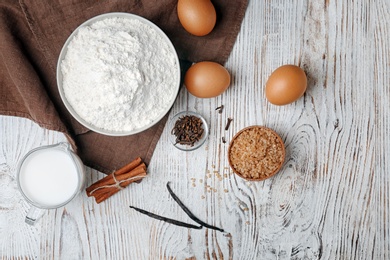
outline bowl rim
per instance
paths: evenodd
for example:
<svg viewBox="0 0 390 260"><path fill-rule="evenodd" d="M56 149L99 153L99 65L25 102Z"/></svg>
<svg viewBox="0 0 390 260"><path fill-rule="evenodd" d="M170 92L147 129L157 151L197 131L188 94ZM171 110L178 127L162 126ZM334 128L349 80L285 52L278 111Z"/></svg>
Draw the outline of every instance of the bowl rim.
<svg viewBox="0 0 390 260"><path fill-rule="evenodd" d="M95 16L87 20L78 26L69 36L65 42L58 57L56 71L56 80L57 86L61 99L67 110L75 120L88 129L97 133L109 136L127 136L136 134L146 130L152 127L163 119L171 109L176 99L180 89L181 81L181 66L177 52L172 42L162 29L149 20L141 16L135 14L123 12L109 12L111 13L106 13ZM66 55L68 46L71 41L82 27L88 26L96 22L97 22L109 18L118 18L135 19L152 27L160 35L164 38L169 46L172 50L177 65L176 70L177 81L175 85L175 93L172 97L172 100L165 110L154 120L150 123L140 128L129 131L112 131L100 128L88 122L78 115L78 114L68 102L65 95L62 84L63 81L61 67L61 63Z"/></svg>
<svg viewBox="0 0 390 260"><path fill-rule="evenodd" d="M274 130L268 127L260 125L252 125L243 128L235 134L229 144L228 150L227 152L228 162L230 167L235 174L244 179L250 181L262 181L272 177L273 176L280 171L283 165L284 165L286 152L285 145L282 139L278 133ZM259 178L253 178L245 177L233 167L230 157L231 148L234 142L239 135L245 131L255 128L264 129L273 133L277 138L282 145L282 160L278 167L270 174L268 176Z"/></svg>
<svg viewBox="0 0 390 260"><path fill-rule="evenodd" d="M200 113L193 111L182 111L175 114L170 118L167 126L169 127L169 137L168 137L173 146L180 150L185 151L193 151L199 148L205 143L208 138L209 134L209 126L206 120ZM197 117L201 119L204 125L204 133L200 141L199 141L192 147L185 148L181 146L175 145L173 139L174 141L174 136L172 133L172 129L171 129L177 119L183 115L192 115Z"/></svg>

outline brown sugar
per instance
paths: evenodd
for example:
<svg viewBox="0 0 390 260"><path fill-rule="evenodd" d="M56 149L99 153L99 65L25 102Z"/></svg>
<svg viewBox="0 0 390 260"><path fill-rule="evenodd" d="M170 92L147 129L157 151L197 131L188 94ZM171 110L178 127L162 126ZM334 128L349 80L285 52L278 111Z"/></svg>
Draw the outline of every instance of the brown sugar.
<svg viewBox="0 0 390 260"><path fill-rule="evenodd" d="M250 180L263 180L272 176L281 168L285 158L285 148L282 140L278 134L272 130L268 128L260 126L252 126L243 129L235 135L229 146L228 159L231 167L235 173L244 178Z"/></svg>

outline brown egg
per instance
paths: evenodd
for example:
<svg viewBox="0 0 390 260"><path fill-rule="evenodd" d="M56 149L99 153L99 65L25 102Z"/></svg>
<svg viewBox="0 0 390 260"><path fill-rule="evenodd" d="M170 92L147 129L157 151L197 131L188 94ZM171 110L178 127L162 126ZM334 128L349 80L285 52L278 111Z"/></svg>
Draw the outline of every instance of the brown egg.
<svg viewBox="0 0 390 260"><path fill-rule="evenodd" d="M230 83L230 75L228 71L221 65L217 63L208 61L204 61L195 64L190 67L186 73L184 80L184 83L188 91L193 95L200 98L208 98L215 97L221 94L229 87Z"/></svg>
<svg viewBox="0 0 390 260"><path fill-rule="evenodd" d="M270 103L277 105L284 105L289 104L297 100L303 95L306 90L307 86L307 78L305 73L300 67L293 65L285 65L276 69L269 77L267 82L265 91L266 97Z"/></svg>
<svg viewBox="0 0 390 260"><path fill-rule="evenodd" d="M194 35L199 36L203 36L209 34L213 29L216 23L216 12L214 6L210 0L178 0L177 10L178 16L180 22L185 29L185 30Z"/></svg>

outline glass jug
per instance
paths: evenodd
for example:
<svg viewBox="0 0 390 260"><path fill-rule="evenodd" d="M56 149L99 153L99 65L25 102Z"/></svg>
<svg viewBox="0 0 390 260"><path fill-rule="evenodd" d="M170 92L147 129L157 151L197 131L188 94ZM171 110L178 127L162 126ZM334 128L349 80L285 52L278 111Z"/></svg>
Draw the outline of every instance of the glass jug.
<svg viewBox="0 0 390 260"><path fill-rule="evenodd" d="M42 217L46 209L55 209L64 206L77 196L84 187L85 183L85 172L83 163L80 159L71 149L68 143L62 142L57 144L39 147L32 150L24 156L18 165L17 172L17 182L18 188L25 199L31 206L25 218L25 222L33 226L37 220Z"/></svg>

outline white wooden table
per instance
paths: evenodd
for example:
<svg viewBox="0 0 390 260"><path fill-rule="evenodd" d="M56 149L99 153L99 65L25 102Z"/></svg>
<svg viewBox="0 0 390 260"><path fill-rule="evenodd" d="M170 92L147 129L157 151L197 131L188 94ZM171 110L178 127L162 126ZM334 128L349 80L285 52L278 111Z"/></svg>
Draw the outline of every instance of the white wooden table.
<svg viewBox="0 0 390 260"><path fill-rule="evenodd" d="M25 224L23 219L28 207L17 190L15 181L16 165L23 155L33 148L66 140L63 134L43 129L26 119L0 116L0 259L319 259L390 259L390 175L390 137L390 0L290 1L261 1L251 0L233 51L226 66L232 75L232 84L224 94L214 99L196 99L183 88L170 114L189 109L204 115L211 127L209 139L203 147L193 152L182 152L173 147L168 140L170 129L164 130L148 169L150 175L140 184L134 184L98 206L85 192L65 207L48 212L34 228ZM282 171L272 178L262 182L248 182L234 175L227 165L227 145L220 142L223 135L228 142L236 132L247 126L256 124L271 127L281 135L286 145L287 155ZM309 78L309 87L304 97L290 105L279 107L270 104L265 100L264 85L269 75L278 66L291 63L305 68ZM183 221L192 223L169 195L165 185L169 180L173 189L194 214L204 221L225 228L227 234L206 229L196 230L178 227L146 217L128 207L132 205ZM87 168L87 185L103 177L102 173ZM228 117L235 119L228 131L223 130ZM215 108L222 104L226 107L221 115L216 112Z"/></svg>

